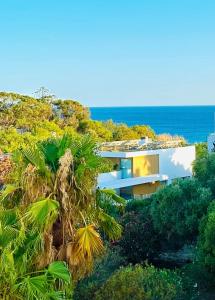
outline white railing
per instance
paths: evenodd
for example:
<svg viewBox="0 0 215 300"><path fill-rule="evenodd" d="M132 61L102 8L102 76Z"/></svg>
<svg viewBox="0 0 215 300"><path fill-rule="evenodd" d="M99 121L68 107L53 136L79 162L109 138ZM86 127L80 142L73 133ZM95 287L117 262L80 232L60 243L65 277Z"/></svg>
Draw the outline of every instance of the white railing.
<svg viewBox="0 0 215 300"><path fill-rule="evenodd" d="M122 178L122 174L121 171L113 171L111 172L103 173L99 174L98 179L98 184L100 184L106 182L110 182L117 179L121 179Z"/></svg>

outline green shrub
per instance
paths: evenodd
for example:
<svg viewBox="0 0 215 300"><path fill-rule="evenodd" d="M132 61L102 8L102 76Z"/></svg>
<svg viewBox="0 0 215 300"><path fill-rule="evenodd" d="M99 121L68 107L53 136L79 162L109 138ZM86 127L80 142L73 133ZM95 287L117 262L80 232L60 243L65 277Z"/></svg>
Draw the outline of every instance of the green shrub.
<svg viewBox="0 0 215 300"><path fill-rule="evenodd" d="M146 211L146 213L150 213L150 211L151 199L149 198L145 198L147 199L138 200L134 200L136 199L127 202L126 209L125 207L126 212L132 212L130 211L135 212Z"/></svg>
<svg viewBox="0 0 215 300"><path fill-rule="evenodd" d="M209 206L207 215L205 216L201 222L200 227L200 233L198 245L198 252L200 261L203 262L207 269L214 274L215 272L215 201L213 201Z"/></svg>
<svg viewBox="0 0 215 300"><path fill-rule="evenodd" d="M196 153L196 158L198 159L206 157L208 154L207 143L197 143L196 145L195 143Z"/></svg>
<svg viewBox="0 0 215 300"><path fill-rule="evenodd" d="M182 279L182 284L186 297L184 298L189 300L192 299L206 299L198 296L201 295L206 291L208 291L212 289L214 284L214 278L213 274L209 273L207 269L203 263L196 261L194 263L190 263L185 266L180 270L180 274Z"/></svg>
<svg viewBox="0 0 215 300"><path fill-rule="evenodd" d="M105 254L102 258L96 260L93 271L92 271L91 275L85 278L78 283L75 289L74 298L74 300L85 300L94 299L95 292L99 289L112 274L115 271L121 266L125 263L124 259L121 255L120 257L119 248L117 247L111 247L113 248L108 248Z"/></svg>
<svg viewBox="0 0 215 300"><path fill-rule="evenodd" d="M152 266L143 267L139 265L134 267L130 266L125 268L122 268L114 273L98 291L97 291L95 299L98 300L145 300L145 299L149 300L153 299L160 300L167 300L178 299L182 292L181 287L181 279L175 272L166 270L159 270Z"/></svg>
<svg viewBox="0 0 215 300"><path fill-rule="evenodd" d="M150 215L149 207L145 206L142 210L136 211L132 211L128 212L122 217L120 222L123 228L123 233L121 238L118 244L119 244L121 250L121 254L126 257L127 262L135 264L136 263L140 263L146 260L150 261L152 257L154 257L160 248L160 238L154 229L152 219Z"/></svg>
<svg viewBox="0 0 215 300"><path fill-rule="evenodd" d="M207 211L208 206L212 198L210 190L200 186L198 181L193 179L187 179L185 180L179 180L172 184L161 189L156 193L152 197L151 213L155 229L159 231L162 235L165 243L169 243L172 247L182 247L186 243L194 242L197 239L199 223L201 219Z"/></svg>
<svg viewBox="0 0 215 300"><path fill-rule="evenodd" d="M206 187L211 189L213 195L215 198L215 153L211 153L196 160L194 166L194 170L195 176L202 185Z"/></svg>

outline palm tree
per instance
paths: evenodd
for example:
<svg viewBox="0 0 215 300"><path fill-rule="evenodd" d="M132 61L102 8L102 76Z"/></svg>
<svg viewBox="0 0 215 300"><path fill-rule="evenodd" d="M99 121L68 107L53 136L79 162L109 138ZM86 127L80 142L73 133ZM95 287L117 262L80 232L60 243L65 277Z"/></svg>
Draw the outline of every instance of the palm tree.
<svg viewBox="0 0 215 300"><path fill-rule="evenodd" d="M77 140L65 135L62 139L52 139L41 143L27 149L19 150L13 156L14 166L9 182L5 187L1 195L0 210L0 225L7 214L11 222L5 223L7 228L2 231L0 226L0 251L1 259L4 259L2 249L12 250L13 260L23 275L34 270L46 270L42 273L48 274L49 266L58 261L66 261L74 280L86 275L92 268L94 257L100 255L104 250L101 232L113 240L118 239L121 234L121 227L108 212L106 203L109 201L120 208L124 205L124 200L111 191L96 191L96 180L98 175L104 168L104 160L97 155L97 148L95 143L88 135ZM1 246L1 241L6 242L7 247ZM17 285L17 277L13 283L13 285ZM7 245L7 235L10 239ZM8 230L8 235L4 233Z"/></svg>

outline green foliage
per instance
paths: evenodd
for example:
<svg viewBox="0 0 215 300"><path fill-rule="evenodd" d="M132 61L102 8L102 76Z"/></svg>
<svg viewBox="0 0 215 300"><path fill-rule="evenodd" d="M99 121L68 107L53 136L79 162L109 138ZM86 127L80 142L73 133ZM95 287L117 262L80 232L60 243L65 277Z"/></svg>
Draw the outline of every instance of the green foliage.
<svg viewBox="0 0 215 300"><path fill-rule="evenodd" d="M99 141L111 141L113 137L112 134L112 132L105 127L103 123L103 122L91 120L86 120L81 123L79 127L79 131L83 133L87 133L92 135L93 137Z"/></svg>
<svg viewBox="0 0 215 300"><path fill-rule="evenodd" d="M125 124L120 124L116 126L113 132L113 140L117 141L124 140L128 140L137 139L139 138L138 133L134 131L129 127Z"/></svg>
<svg viewBox="0 0 215 300"><path fill-rule="evenodd" d="M106 122L97 121L91 120L86 120L80 123L79 130L82 133L88 133L90 134L99 141L111 141L122 140L139 139L146 136L155 139L156 136L154 132L149 126L143 125L137 125L130 127L129 128L126 124L120 123L122 124L116 124L114 123L110 120Z"/></svg>
<svg viewBox="0 0 215 300"><path fill-rule="evenodd" d="M200 233L198 245L199 258L201 262L203 262L206 267L207 267L209 271L215 274L215 222L215 201L212 201L209 207L207 215L205 216L201 222L200 227Z"/></svg>
<svg viewBox="0 0 215 300"><path fill-rule="evenodd" d="M155 257L157 253L160 249L160 238L156 231L155 232L150 212L150 205L146 202L144 205L144 200L139 200L140 204L138 206L138 201L134 200L136 204L133 204L133 210L131 209L131 205L129 205L129 211L122 217L120 221L123 227L123 233L121 238L118 243L121 249L121 253L126 259L128 263L140 263L146 260L150 260Z"/></svg>
<svg viewBox="0 0 215 300"><path fill-rule="evenodd" d="M208 154L207 143L197 143L196 145L195 143L196 153L196 158L199 159L206 157Z"/></svg>
<svg viewBox="0 0 215 300"><path fill-rule="evenodd" d="M54 100L49 97L45 97L42 99L37 99L30 97L12 93L0 93L0 147L3 152L12 152L17 149L26 147L30 144L34 144L52 137L60 137L67 133L77 136L77 130L80 125L80 123L89 118L89 110L77 102L72 100Z"/></svg>
<svg viewBox="0 0 215 300"><path fill-rule="evenodd" d="M35 274L29 274L19 280L15 285L14 289L14 293L18 293L17 294L14 299L21 299L18 297L26 297L30 300L35 300L39 299L43 300L54 299L64 299L66 295L64 292L56 289L56 285L61 286L63 282L69 284L71 279L70 278L70 274L64 262L57 261L59 262L54 262L48 266L48 268L39 272ZM67 294L68 299L71 299L72 295Z"/></svg>
<svg viewBox="0 0 215 300"><path fill-rule="evenodd" d="M208 298L204 295L209 291L213 289L214 289L214 285L215 281L214 278L214 274L210 273L206 267L203 262L195 261L193 262L188 264L183 267L179 271L182 278L182 281L183 289L185 292L186 297L184 299L190 300L190 299L194 300L199 299L211 299L213 298ZM214 296L214 292L213 290L213 294Z"/></svg>
<svg viewBox="0 0 215 300"><path fill-rule="evenodd" d="M16 206L12 209L7 209L1 202L0 207L0 258L1 262L0 267L0 298L4 300L9 299L28 299L33 300L42 299L46 300L51 299L61 299L67 295L68 299L71 299L72 291L70 273L65 263L60 261L49 264L47 268L38 270L35 266L37 259L37 255L40 255L42 238L40 231L41 224L45 222L49 226L55 221L51 216L53 209L46 207L45 211L50 213L41 212L41 208L36 210L35 205L41 203L38 201L29 208L26 212ZM49 298L51 294L54 298Z"/></svg>
<svg viewBox="0 0 215 300"><path fill-rule="evenodd" d="M184 180L179 180L172 184L161 189L152 196L152 201L151 212L154 225L156 230L164 237L165 243L169 242L172 246L181 247L187 242L191 242L195 241L198 234L198 229L200 220L206 212L209 204L212 199L211 193L209 189L201 187L197 181L193 179L188 179Z"/></svg>
<svg viewBox="0 0 215 300"><path fill-rule="evenodd" d="M143 125L137 125L129 128L126 124L116 124L111 121L103 122L90 120L89 110L76 101L72 100L54 100L52 96L44 96L36 99L28 96L11 93L0 92L0 149L4 152L12 152L19 148L24 148L30 144L34 144L52 137L60 137L67 133L71 135L85 134L89 134L98 142L106 141L121 140L138 139L144 136L155 138L155 133L149 126Z"/></svg>
<svg viewBox="0 0 215 300"><path fill-rule="evenodd" d="M58 116L59 122L63 127L68 125L78 129L81 123L82 122L89 119L89 110L85 107L82 106L79 102L72 100L54 100L53 103L55 110L55 114L57 118Z"/></svg>
<svg viewBox="0 0 215 300"><path fill-rule="evenodd" d="M215 153L212 153L196 160L194 164L194 172L195 176L200 183L201 184L206 187L210 188L214 198L215 196Z"/></svg>
<svg viewBox="0 0 215 300"><path fill-rule="evenodd" d="M151 198L144 198L146 199L139 200L133 199L132 201L128 201L126 205L126 212L135 212L137 213L143 211L147 213L148 213L149 208L151 204Z"/></svg>
<svg viewBox="0 0 215 300"><path fill-rule="evenodd" d="M124 258L120 255L120 252L118 247L108 247L105 254L100 258L96 260L92 273L87 277L81 280L77 285L74 292L74 299L77 300L82 299L80 300L85 300L94 299L95 295L95 294L98 290L113 273L115 271L123 265L125 264Z"/></svg>
<svg viewBox="0 0 215 300"><path fill-rule="evenodd" d="M156 138L155 132L153 130L150 126L144 125L136 125L131 127L132 130L137 133L139 138L148 137L154 139Z"/></svg>
<svg viewBox="0 0 215 300"><path fill-rule="evenodd" d="M72 288L66 277L69 271L63 270L56 261L61 260L67 263L74 280L84 276L91 271L95 257L103 253L104 247L99 231L104 232L111 240L118 239L121 235L122 228L108 212L107 200L121 210L125 202L111 190L96 192L96 181L98 174L104 167L104 161L97 153L97 146L94 140L88 136L75 138L65 134L61 139L50 139L29 147L14 151L12 171L8 179L9 183L3 189L0 194L0 298L5 300L5 293L9 294L12 299L16 299L13 294L17 285L19 299L24 299L22 295L26 293L29 299L60 299L53 292L60 292L62 299L70 299L66 288ZM59 278L49 287L51 273ZM46 298L45 290L52 294L52 298ZM48 273L44 270L48 269Z"/></svg>
<svg viewBox="0 0 215 300"><path fill-rule="evenodd" d="M168 300L179 299L182 293L181 288L181 279L175 272L166 270L158 270L152 266L142 267L138 265L134 267L130 266L122 268L114 273L98 291L96 294L95 300L122 300L131 300L129 299L138 300L143 300L145 299L150 300L157 299L164 300L162 299Z"/></svg>

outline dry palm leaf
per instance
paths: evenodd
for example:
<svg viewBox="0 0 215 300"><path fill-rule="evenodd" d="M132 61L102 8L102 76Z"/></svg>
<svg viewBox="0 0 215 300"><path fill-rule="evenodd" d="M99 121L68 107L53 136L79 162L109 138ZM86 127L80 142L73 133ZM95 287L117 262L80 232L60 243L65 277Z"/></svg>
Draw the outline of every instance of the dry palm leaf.
<svg viewBox="0 0 215 300"><path fill-rule="evenodd" d="M75 242L68 244L67 251L66 256L67 254L67 259L71 268L77 268L83 266L85 266L86 270L92 267L93 259L96 255L100 255L104 250L104 248L103 243L99 234L95 229L94 225L91 224L77 230L75 238Z"/></svg>

